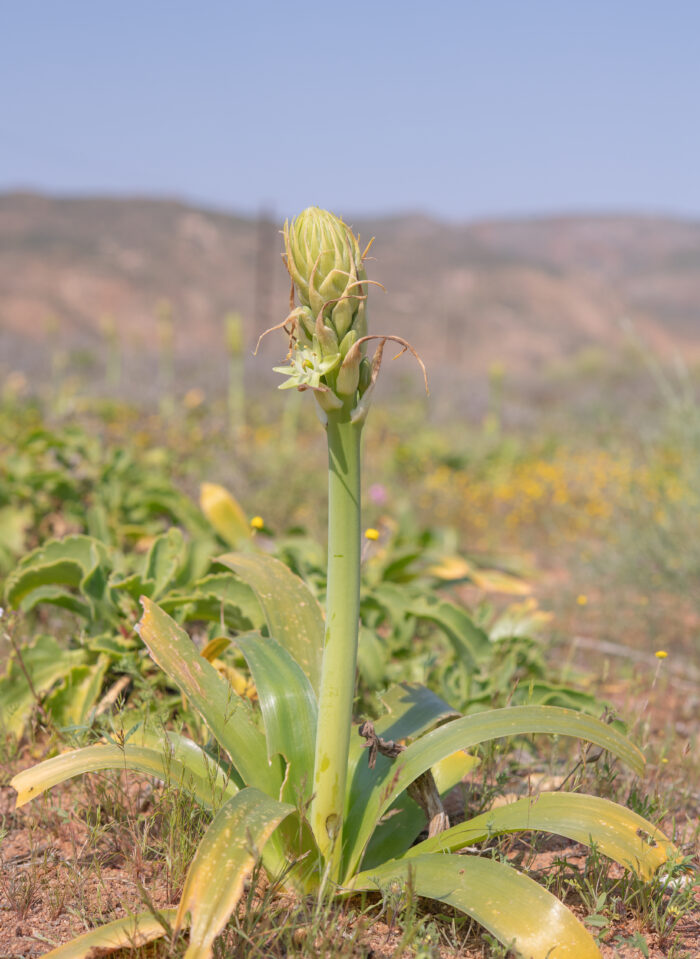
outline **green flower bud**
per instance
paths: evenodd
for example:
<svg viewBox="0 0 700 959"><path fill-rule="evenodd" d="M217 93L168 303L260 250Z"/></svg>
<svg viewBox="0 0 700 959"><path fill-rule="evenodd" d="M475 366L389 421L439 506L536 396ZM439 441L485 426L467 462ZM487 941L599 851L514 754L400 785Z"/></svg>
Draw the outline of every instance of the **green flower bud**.
<svg viewBox="0 0 700 959"><path fill-rule="evenodd" d="M300 304L334 331L339 341L353 328L359 337L366 334L366 277L358 241L344 222L330 212L314 207L309 207L290 223L285 223L284 233L287 267L296 289Z"/></svg>
<svg viewBox="0 0 700 959"><path fill-rule="evenodd" d="M315 329L315 336L318 343L324 356L331 355L335 355L339 353L339 348L338 339L333 329L325 325L319 316Z"/></svg>
<svg viewBox="0 0 700 959"><path fill-rule="evenodd" d="M359 386L360 368L362 357L359 350L353 350L347 355L339 369L336 381L336 393L342 396L354 396Z"/></svg>
<svg viewBox="0 0 700 959"><path fill-rule="evenodd" d="M372 366L371 361L366 357L363 358L360 364L358 389L361 397L365 393L371 383L372 375Z"/></svg>
<svg viewBox="0 0 700 959"><path fill-rule="evenodd" d="M341 356L345 357L351 348L359 338L357 331L355 329L351 329L343 338L339 346L339 351Z"/></svg>

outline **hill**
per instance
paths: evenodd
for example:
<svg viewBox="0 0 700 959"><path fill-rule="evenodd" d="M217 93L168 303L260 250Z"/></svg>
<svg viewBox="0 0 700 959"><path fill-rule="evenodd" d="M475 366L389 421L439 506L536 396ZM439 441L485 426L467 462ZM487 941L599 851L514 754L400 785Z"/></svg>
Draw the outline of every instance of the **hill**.
<svg viewBox="0 0 700 959"><path fill-rule="evenodd" d="M630 321L649 344L663 353L678 349L691 358L700 357L700 223L661 217L609 215L449 224L418 215L350 222L363 238L377 237L367 272L388 290L372 292L371 329L407 336L442 379L481 376L496 359L518 374L536 376L546 364L593 346L607 350L622 342L621 320ZM113 317L125 354L147 359L155 351L157 302L172 303L178 364L201 373L222 350L221 319L228 310L239 310L247 320L247 343L252 347L261 330L280 321L286 314L289 288L280 253L279 223L242 218L171 201L149 199L61 198L24 194L0 194L0 370L23 369L35 373L45 368L49 352L60 349L98 355L104 342L104 316ZM285 345L279 340L264 347L271 358L281 358Z"/></svg>

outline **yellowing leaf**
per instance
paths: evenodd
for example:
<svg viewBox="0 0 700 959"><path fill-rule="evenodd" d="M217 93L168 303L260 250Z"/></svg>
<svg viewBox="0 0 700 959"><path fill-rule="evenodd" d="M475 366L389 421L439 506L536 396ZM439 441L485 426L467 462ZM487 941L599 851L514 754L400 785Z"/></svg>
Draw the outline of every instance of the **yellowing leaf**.
<svg viewBox="0 0 700 959"><path fill-rule="evenodd" d="M222 797L232 795L236 790L235 785L203 750L189 739L172 732L151 732L141 728L125 744L102 743L73 750L48 759L15 775L9 784L17 791L16 807L20 807L54 786L83 773L105 770L133 770L179 786L194 795L199 802L208 807L217 805Z"/></svg>
<svg viewBox="0 0 700 959"><path fill-rule="evenodd" d="M489 592L498 592L516 595L528 595L531 591L530 585L518 577L498 570L492 570L475 569L471 576L473 583L478 587Z"/></svg>
<svg viewBox="0 0 700 959"><path fill-rule="evenodd" d="M75 939L44 954L43 959L90 959L118 949L139 947L166 935L168 931L166 924L174 918L175 910L163 910L158 917L148 913L123 918L91 930Z"/></svg>
<svg viewBox="0 0 700 959"><path fill-rule="evenodd" d="M270 635L287 650L309 679L313 688L317 690L320 682L321 662L325 637L325 624L322 611L317 601L304 582L278 560L263 553L250 553L246 555L230 553L218 557L218 561L232 570L253 590L265 615Z"/></svg>
<svg viewBox="0 0 700 959"><path fill-rule="evenodd" d="M479 758L460 749L436 763L431 770L439 793L443 794L457 784L480 763Z"/></svg>
<svg viewBox="0 0 700 959"><path fill-rule="evenodd" d="M500 592L517 595L527 595L531 592L531 588L524 580L511 574L498 570L480 568L465 558L457 555L442 557L439 563L429 566L427 572L436 577L446 581L453 581L467 579L483 590L491 592Z"/></svg>
<svg viewBox="0 0 700 959"><path fill-rule="evenodd" d="M221 653L231 645L231 640L227 637L223 636L219 636L208 641L201 651L201 655L211 663L219 657Z"/></svg>
<svg viewBox="0 0 700 959"><path fill-rule="evenodd" d="M218 658L220 654L231 645L231 640L223 636L212 638L201 651L201 655L216 668L219 673L229 682L237 694L252 700L258 698L255 686L251 679L233 666Z"/></svg>
<svg viewBox="0 0 700 959"><path fill-rule="evenodd" d="M433 565L428 568L427 572L434 576L444 580L449 581L471 578L474 572L474 566L464 558L459 556L444 556L440 562Z"/></svg>
<svg viewBox="0 0 700 959"><path fill-rule="evenodd" d="M242 893L245 881L250 874L267 841L281 821L294 811L294 806L276 801L253 787L244 789L222 806L207 830L198 848L187 875L175 923L176 930L180 928L188 911L192 918L189 948L186 953L186 959L209 959L213 954L213 942L226 924Z"/></svg>
<svg viewBox="0 0 700 959"><path fill-rule="evenodd" d="M220 674L228 681L236 693L251 700L257 699L257 691L254 682L242 672L229 664L217 659L212 663Z"/></svg>
<svg viewBox="0 0 700 959"><path fill-rule="evenodd" d="M507 946L513 945L517 954L532 959L601 959L600 952L591 936L575 916L557 899L533 880L505 864L484 856L460 856L438 853L396 860L358 874L345 885L347 889L357 890L386 889L394 882L404 884L410 881L414 894L443 902L461 910L476 920Z"/></svg>
<svg viewBox="0 0 700 959"><path fill-rule="evenodd" d="M221 485L210 483L202 483L200 489L200 505L203 512L219 536L232 547L237 549L242 547L250 541L251 537L250 526L246 515L237 500Z"/></svg>
<svg viewBox="0 0 700 959"><path fill-rule="evenodd" d="M563 836L584 844L596 846L597 850L646 880L677 851L671 842L653 825L632 811L609 800L577 793L550 792L531 797L518 798L513 802L498 806L413 847L406 854L407 858L438 852L452 852L495 835L508 832L539 830Z"/></svg>
<svg viewBox="0 0 700 959"><path fill-rule="evenodd" d="M230 686L208 662L202 657L187 633L157 605L142 597L143 615L138 627L138 632L154 660L187 697L203 718L219 743L228 753L243 781L276 795L282 778L281 763L268 764L260 761L266 752L265 737L257 727L245 701L234 695Z"/></svg>

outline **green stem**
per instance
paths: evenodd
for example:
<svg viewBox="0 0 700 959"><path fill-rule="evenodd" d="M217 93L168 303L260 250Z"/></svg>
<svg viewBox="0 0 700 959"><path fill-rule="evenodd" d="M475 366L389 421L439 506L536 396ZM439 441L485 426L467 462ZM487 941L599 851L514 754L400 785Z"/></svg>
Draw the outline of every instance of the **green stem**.
<svg viewBox="0 0 700 959"><path fill-rule="evenodd" d="M232 353L229 358L229 381L228 400L229 428L230 436L235 440L240 440L242 436L245 422L244 364L241 353Z"/></svg>
<svg viewBox="0 0 700 959"><path fill-rule="evenodd" d="M360 524L360 453L361 425L351 423L349 406L328 414L329 488L328 561L326 630L320 689L314 777L314 797L311 808L311 825L327 864L331 880L339 880L342 851L342 823L354 694L358 639L361 535Z"/></svg>

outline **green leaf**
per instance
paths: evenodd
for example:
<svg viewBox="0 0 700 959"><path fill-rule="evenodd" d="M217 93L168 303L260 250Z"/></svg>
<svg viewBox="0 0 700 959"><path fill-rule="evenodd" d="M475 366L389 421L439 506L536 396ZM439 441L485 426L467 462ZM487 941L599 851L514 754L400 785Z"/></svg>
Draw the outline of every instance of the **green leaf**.
<svg viewBox="0 0 700 959"><path fill-rule="evenodd" d="M176 909L165 909L155 916L150 912L119 919L86 932L71 941L44 954L42 959L92 959L105 953L126 948L136 948L158 939L168 934L168 925L175 918Z"/></svg>
<svg viewBox="0 0 700 959"><path fill-rule="evenodd" d="M78 596L64 587L53 585L44 585L33 589L30 593L20 604L20 609L24 612L28 612L38 605L45 603L65 609L79 616L85 620L90 621L94 612L93 607Z"/></svg>
<svg viewBox="0 0 700 959"><path fill-rule="evenodd" d="M594 715L600 715L603 708L601 701L590 693L561 684L551 683L537 679L528 682L525 678L518 686L513 696L514 704L532 704L558 706L584 711ZM617 729L622 725L618 721Z"/></svg>
<svg viewBox="0 0 700 959"><path fill-rule="evenodd" d="M245 631L262 628L266 621L256 596L248 585L230 573L216 573L198 580L189 591L172 592L162 599L159 604L164 611L171 613L178 611L188 620L202 620L219 623L223 622L230 629L236 631Z"/></svg>
<svg viewBox="0 0 700 959"><path fill-rule="evenodd" d="M45 702L45 706L59 726L81 725L85 722L101 691L106 671L110 664L110 656L101 653L93 663L75 666L70 671L61 684Z"/></svg>
<svg viewBox="0 0 700 959"><path fill-rule="evenodd" d="M11 784L18 794L16 805L20 807L59 783L88 772L130 769L179 786L193 795L200 803L208 808L218 805L223 797L234 795L237 789L211 757L189 739L171 732L152 732L141 729L123 744L98 744L70 751L47 760L19 773L11 780Z"/></svg>
<svg viewBox="0 0 700 959"><path fill-rule="evenodd" d="M459 909L476 920L502 943L527 959L600 959L600 953L593 939L583 926L561 902L531 879L505 864L485 857L432 854L394 861L359 874L346 884L347 889L355 891L390 887L392 883L409 884L414 894L440 901Z"/></svg>
<svg viewBox="0 0 700 959"><path fill-rule="evenodd" d="M206 536L210 531L209 524L195 505L190 499L174 487L166 480L158 479L157 484L150 489L143 480L135 490L134 504L135 522L139 522L136 517L159 517L164 515L170 518L175 525L184 527L196 536Z"/></svg>
<svg viewBox="0 0 700 959"><path fill-rule="evenodd" d="M253 589L264 612L270 634L286 649L308 677L314 690L318 693L325 636L325 624L320 606L305 584L276 559L263 554L240 554L230 553L218 558L219 562L229 567Z"/></svg>
<svg viewBox="0 0 700 959"><path fill-rule="evenodd" d="M408 606L407 612L416 618L430 621L439 627L451 644L458 660L473 669L488 650L490 646L487 634L475 624L465 609L433 595L422 595Z"/></svg>
<svg viewBox="0 0 700 959"><path fill-rule="evenodd" d="M175 579L185 559L185 545L183 535L179 529L172 527L165 533L157 537L153 543L146 558L144 570L144 580L153 582L153 587L150 593L150 598L157 600Z"/></svg>
<svg viewBox="0 0 700 959"><path fill-rule="evenodd" d="M360 624L358 642L358 657L357 664L360 675L365 684L371 689L378 689L386 683L390 653L388 645L384 639L377 635L376 631Z"/></svg>
<svg viewBox="0 0 700 959"><path fill-rule="evenodd" d="M267 754L266 739L255 725L247 705L210 663L202 657L187 633L156 605L142 596L143 616L137 628L153 659L188 698L202 716L220 745L227 751L245 784L257 786L270 794L276 795L282 780L282 762L268 763L264 758Z"/></svg>
<svg viewBox="0 0 700 959"><path fill-rule="evenodd" d="M455 718L458 714L451 706L425 686L415 683L402 683L392 687L380 698L388 713L375 723L375 732L386 739L401 740L418 736L439 723ZM370 769L363 740L357 734L351 739L348 770L348 787L346 797L344 837L345 843L344 853L345 861L357 861L359 836L356 829L358 814L377 785L384 777L382 762L389 762L380 756L374 770ZM370 862L384 853L388 856L398 855L408 848L424 824L424 814L408 796L395 797L391 809L391 817L377 827Z"/></svg>
<svg viewBox="0 0 700 959"><path fill-rule="evenodd" d="M113 573L110 577L108 583L109 587L113 594L125 593L135 601L138 601L139 597L149 590L149 588L152 584L145 583L140 573L131 573L127 575L121 575Z"/></svg>
<svg viewBox="0 0 700 959"><path fill-rule="evenodd" d="M147 555L143 559L137 572L132 572L125 575L111 575L109 582L110 588L116 592L125 593L137 601L142 594L154 600L160 600L167 589L172 589L187 570L195 544L191 543L186 545L182 533L178 528L173 527L154 538Z"/></svg>
<svg viewBox="0 0 700 959"><path fill-rule="evenodd" d="M187 912L191 914L190 944L184 959L209 959L213 954L213 942L225 926L243 891L244 884L260 857L263 847L281 821L295 811L293 806L275 800L254 788L246 788L224 804L206 831L188 871L175 922L176 931L182 926Z"/></svg>
<svg viewBox="0 0 700 959"><path fill-rule="evenodd" d="M22 648L21 653L24 671L17 661L15 652L11 655L5 675L0 680L0 730L18 735L22 732L25 724L36 706L35 692L39 698L75 667L85 662L87 654L84 650L67 650L61 647L52 636L40 635L31 646ZM30 675L33 691L28 682L24 670Z"/></svg>
<svg viewBox="0 0 700 959"><path fill-rule="evenodd" d="M657 868L666 861L673 850L673 846L660 831L640 816L625 807L605 799L576 793L553 792L525 798L493 809L412 847L406 854L405 858L426 853L453 852L498 834L526 830L540 830L563 836L587 845L595 845L598 851L644 878L650 878Z"/></svg>
<svg viewBox="0 0 700 959"><path fill-rule="evenodd" d="M349 874L355 870L375 826L401 792L420 775L440 760L460 749L469 749L481 743L498 738L536 733L573 736L594 743L617 756L639 773L643 770L644 758L641 752L619 733L601 721L584 714L556 707L536 706L520 706L490 710L457 719L430 732L415 741L395 760L391 761L380 755L375 766L375 781L370 794L365 791L363 803L350 803L345 828L354 839L352 857L349 862ZM364 777L360 763L354 775ZM356 786L354 780L351 789L354 795Z"/></svg>
<svg viewBox="0 0 700 959"><path fill-rule="evenodd" d="M140 641L133 633L129 635L125 636L120 632L108 633L91 636L89 641L90 651L94 653L105 652L113 659L119 659L138 646L140 649Z"/></svg>
<svg viewBox="0 0 700 959"><path fill-rule="evenodd" d="M459 717L459 712L439 696L422 684L405 682L393 686L379 697L388 713L375 723L376 732L385 738L398 739L415 738L436 726Z"/></svg>
<svg viewBox="0 0 700 959"><path fill-rule="evenodd" d="M420 549L410 548L401 553L397 550L393 551L390 561L386 563L382 571L383 580L387 582L406 583L415 580L418 574L416 570L410 569L422 556L422 552Z"/></svg>
<svg viewBox="0 0 700 959"><path fill-rule="evenodd" d="M86 536L78 535L49 541L28 554L8 578L5 590L6 602L13 608L21 607L25 612L42 600L41 593L35 600L33 593L42 587L67 586L78 590L91 601L98 600L103 597L106 584L107 550L99 541Z"/></svg>
<svg viewBox="0 0 700 959"><path fill-rule="evenodd" d="M253 633L236 637L235 641L247 661L256 688L266 730L267 754L270 760L277 754L281 754L289 766L283 796L293 802L310 797L313 781L313 770L318 708L315 695L308 679L287 651L273 638Z"/></svg>
<svg viewBox="0 0 700 959"><path fill-rule="evenodd" d="M427 826L425 812L404 792L397 798L373 833L362 861L363 872L369 869L374 865L380 865L411 850L416 838ZM478 758L459 751L431 768L439 794L444 797L478 762Z"/></svg>

